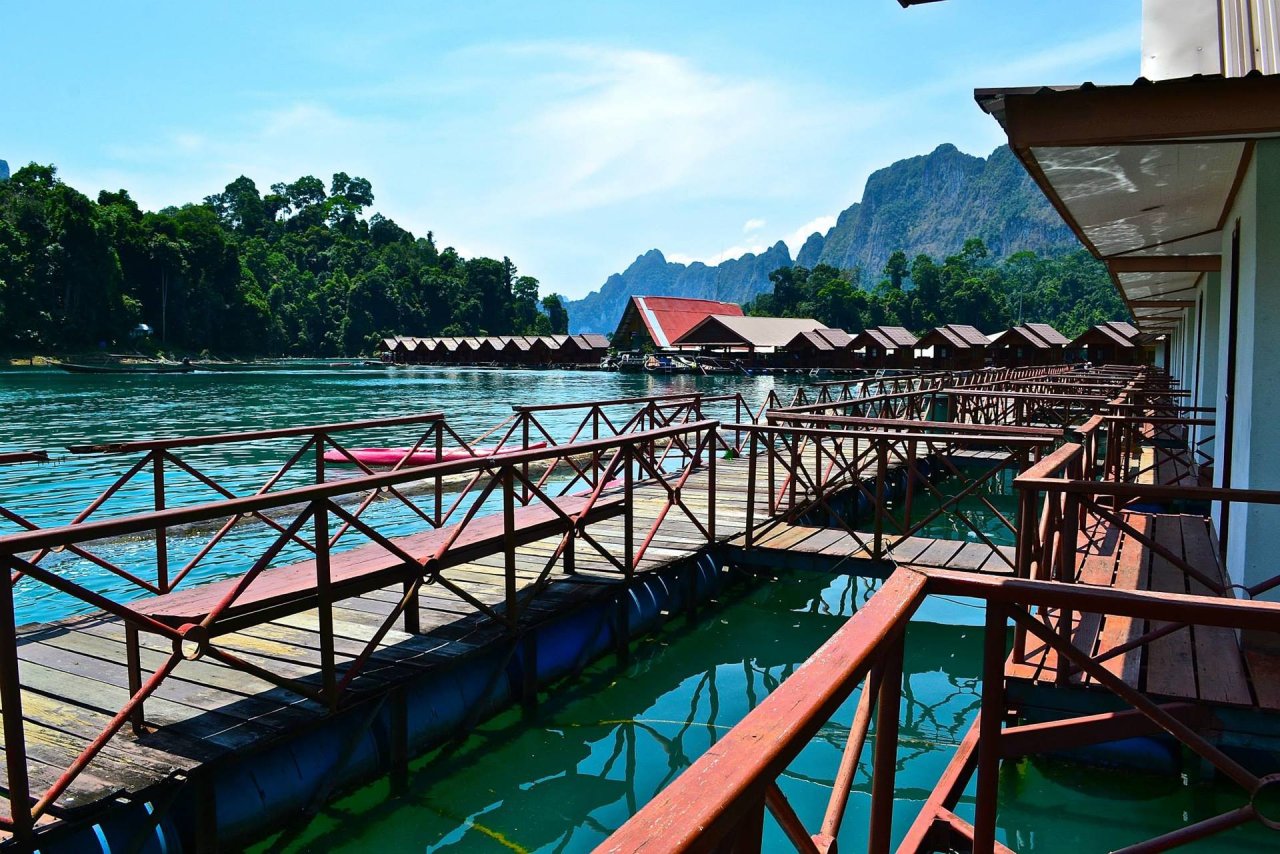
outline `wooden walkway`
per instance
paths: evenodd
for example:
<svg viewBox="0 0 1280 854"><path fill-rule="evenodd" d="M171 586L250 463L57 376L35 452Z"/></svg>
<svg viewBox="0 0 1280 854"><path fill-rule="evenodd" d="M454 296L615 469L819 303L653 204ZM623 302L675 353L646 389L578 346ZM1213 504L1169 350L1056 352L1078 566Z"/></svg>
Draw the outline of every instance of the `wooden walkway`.
<svg viewBox="0 0 1280 854"><path fill-rule="evenodd" d="M1137 648L1117 654L1104 662L1106 669L1140 691L1165 700L1180 699L1280 711L1280 659L1257 652L1243 653L1234 631L1221 627L1184 627ZM1122 589L1208 595L1210 590L1136 538L1095 518L1079 538L1077 583ZM1126 523L1199 569L1212 568L1219 581L1224 577L1208 521L1195 515L1124 513ZM1072 636L1075 647L1096 658L1163 625L1155 621L1088 613L1074 615ZM1010 680L1042 685L1057 684L1057 655L1030 638L1024 663L1008 662L1005 673ZM1067 680L1074 686L1095 685L1094 679L1075 671Z"/></svg>
<svg viewBox="0 0 1280 854"><path fill-rule="evenodd" d="M46 822L105 799L140 793L177 773L252 750L328 716L328 710L319 703L208 659L182 662L146 704L146 720L155 731L135 735L127 728L115 737L42 820ZM128 700L125 627L119 619L101 613L19 628L19 659L32 790L44 791ZM419 595L420 631L414 635L393 627L351 687L354 692L378 693L469 656L512 644L509 629L438 585L424 585ZM626 580L607 560L582 543L576 550L576 575L555 572L553 582L535 593L532 587L560 541L558 535L520 546L517 551L524 628L615 593ZM318 688L321 648L318 612L310 610L220 636L216 644L251 663ZM404 593L398 585L342 600L334 608L336 654L340 665L352 662ZM704 535L677 509L671 509L636 569L638 576L697 555L708 547ZM742 534L747 524L747 463L741 459L717 461L716 528L719 543ZM501 615L505 589L505 562L501 552L448 569L444 576ZM664 487L637 483L634 498L637 536L648 530L668 501ZM620 559L624 546L624 519L616 517L591 524L588 533ZM168 639L142 633L142 666L146 674L162 664L173 651ZM698 518L706 520L706 469L693 473L681 496ZM4 763L0 761L0 787L8 788ZM757 496L757 513L767 506L763 492Z"/></svg>
<svg viewBox="0 0 1280 854"><path fill-rule="evenodd" d="M891 563L1009 575L1013 573L1014 547L999 545L999 551L1008 559L1008 563L989 547L979 542L911 536L889 549L888 558ZM873 555L848 532L842 529L795 525L780 525L756 542L753 546L768 551L781 551L811 555L819 555L835 559L874 560ZM863 541L870 541L872 534L859 532Z"/></svg>

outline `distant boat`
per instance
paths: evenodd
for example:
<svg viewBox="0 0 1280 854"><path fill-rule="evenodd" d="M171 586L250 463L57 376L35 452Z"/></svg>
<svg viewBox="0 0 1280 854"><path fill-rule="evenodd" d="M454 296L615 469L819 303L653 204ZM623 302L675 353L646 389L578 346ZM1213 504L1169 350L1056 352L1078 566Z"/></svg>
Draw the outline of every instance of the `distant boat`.
<svg viewBox="0 0 1280 854"><path fill-rule="evenodd" d="M173 374L194 372L197 368L189 362L174 363L164 362L115 363L87 364L61 362L57 366L68 372L84 374Z"/></svg>

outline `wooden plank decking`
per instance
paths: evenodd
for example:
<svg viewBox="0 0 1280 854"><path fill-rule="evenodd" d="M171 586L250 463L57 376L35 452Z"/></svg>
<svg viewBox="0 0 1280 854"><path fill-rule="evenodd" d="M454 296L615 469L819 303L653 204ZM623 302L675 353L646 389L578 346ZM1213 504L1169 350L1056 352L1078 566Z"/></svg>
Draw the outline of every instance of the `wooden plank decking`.
<svg viewBox="0 0 1280 854"><path fill-rule="evenodd" d="M138 735L124 729L75 781L44 820L56 819L79 807L121 795L136 794L180 772L257 747L328 715L323 705L207 658L182 662L146 704L146 719L153 731ZM107 724L128 699L125 625L117 618L100 613L19 628L19 664L32 790L44 791ZM419 593L420 630L416 635L392 627L351 689L375 693L509 640L506 627L437 585L425 585ZM560 540L555 535L517 547L517 570L524 624L533 624L609 594L625 581L614 565L582 543L576 550L576 575L555 572L553 582L533 596L532 587ZM218 638L218 645L245 660L277 674L319 687L321 644L318 611L310 610L242 628ZM340 666L353 661L404 593L397 585L346 598L334 606L335 651ZM670 511L636 569L640 575L693 556L707 547L704 535L677 508ZM742 534L747 524L747 462L741 459L717 461L716 529L718 542ZM501 551L448 569L446 578L501 614L505 591L505 563ZM668 498L660 484L637 484L634 495L637 538L646 533ZM624 552L624 520L615 516L592 524L588 532L617 558ZM681 497L700 520L706 520L706 469L693 473ZM150 673L173 652L168 639L141 634L143 672ZM757 514L768 506L762 486L757 495ZM0 788L7 788L7 775L0 760Z"/></svg>
<svg viewBox="0 0 1280 854"><path fill-rule="evenodd" d="M1116 655L1103 662L1107 670L1135 688L1163 700L1179 699L1280 711L1280 691L1277 687L1280 660L1262 653L1243 653L1234 630L1197 626L1180 628L1145 645ZM1208 588L1136 538L1094 517L1079 539L1076 583L1124 589L1207 595ZM1223 575L1208 520L1199 516L1125 512L1124 519L1130 526L1201 570L1209 570L1222 580ZM1095 658L1164 625L1160 622L1089 613L1073 615L1073 645ZM1057 684L1057 654L1030 639L1024 663L1007 662L1006 675L1010 680L1042 685ZM1096 680L1076 671L1068 679L1069 684L1080 687L1096 685Z"/></svg>
<svg viewBox="0 0 1280 854"><path fill-rule="evenodd" d="M983 543L937 538L910 536L889 549L889 561L895 564L910 564L920 566L1011 575L1015 552L1011 546L998 546L999 554ZM842 529L797 525L780 525L755 543L753 547L769 551L783 551L851 560L874 560L872 554L847 531ZM860 532L859 537L866 543L870 543L873 534Z"/></svg>

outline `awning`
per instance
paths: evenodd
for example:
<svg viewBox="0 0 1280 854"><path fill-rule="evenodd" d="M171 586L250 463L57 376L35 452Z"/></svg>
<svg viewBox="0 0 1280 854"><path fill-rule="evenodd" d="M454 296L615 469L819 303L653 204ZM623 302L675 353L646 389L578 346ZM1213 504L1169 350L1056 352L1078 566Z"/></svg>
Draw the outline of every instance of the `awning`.
<svg viewBox="0 0 1280 854"><path fill-rule="evenodd" d="M1249 163L1256 140L1280 135L1280 76L1253 74L1243 78L1201 76L1156 82L1140 79L1132 85L987 89L974 92L979 105L1001 123L1016 154L1085 247L1105 264L1140 329L1149 333L1171 327L1193 303L1202 274L1221 270L1222 232Z"/></svg>

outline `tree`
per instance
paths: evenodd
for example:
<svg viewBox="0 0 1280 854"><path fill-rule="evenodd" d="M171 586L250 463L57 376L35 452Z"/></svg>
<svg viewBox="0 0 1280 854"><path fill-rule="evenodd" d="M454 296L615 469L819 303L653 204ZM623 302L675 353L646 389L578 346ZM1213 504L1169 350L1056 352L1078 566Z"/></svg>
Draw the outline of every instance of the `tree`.
<svg viewBox="0 0 1280 854"><path fill-rule="evenodd" d="M548 321L550 329L550 334L568 334L569 316L562 297L557 294L550 294L542 299L542 308Z"/></svg>

